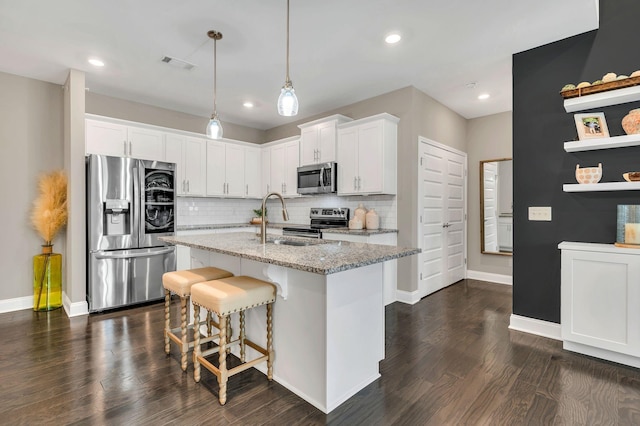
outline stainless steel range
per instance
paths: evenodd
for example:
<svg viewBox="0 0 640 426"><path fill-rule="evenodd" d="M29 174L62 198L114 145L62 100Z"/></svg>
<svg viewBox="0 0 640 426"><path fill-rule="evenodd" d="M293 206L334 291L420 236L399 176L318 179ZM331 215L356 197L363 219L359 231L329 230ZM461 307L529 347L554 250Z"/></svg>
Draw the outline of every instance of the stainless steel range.
<svg viewBox="0 0 640 426"><path fill-rule="evenodd" d="M310 226L283 227L283 236L292 236L322 239L322 229L347 227L349 219L349 208L310 208Z"/></svg>

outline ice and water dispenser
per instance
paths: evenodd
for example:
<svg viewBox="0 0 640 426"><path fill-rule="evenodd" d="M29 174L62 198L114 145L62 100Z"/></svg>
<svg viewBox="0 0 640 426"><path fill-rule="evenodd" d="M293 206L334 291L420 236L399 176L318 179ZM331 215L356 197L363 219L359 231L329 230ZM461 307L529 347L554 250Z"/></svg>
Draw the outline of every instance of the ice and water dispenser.
<svg viewBox="0 0 640 426"><path fill-rule="evenodd" d="M130 203L128 200L116 199L107 199L104 204L104 235L127 235L131 233L131 217Z"/></svg>

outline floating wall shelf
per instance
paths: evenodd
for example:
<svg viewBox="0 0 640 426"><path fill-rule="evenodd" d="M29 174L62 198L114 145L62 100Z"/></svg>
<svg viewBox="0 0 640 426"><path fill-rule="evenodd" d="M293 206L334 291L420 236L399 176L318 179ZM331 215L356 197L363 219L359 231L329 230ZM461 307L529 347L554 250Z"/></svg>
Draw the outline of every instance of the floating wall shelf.
<svg viewBox="0 0 640 426"><path fill-rule="evenodd" d="M626 135L607 138L602 138L579 141L570 141L564 143L564 148L566 152L576 152L596 150L637 146L640 146L640 134L634 134L630 135Z"/></svg>
<svg viewBox="0 0 640 426"><path fill-rule="evenodd" d="M640 100L640 85L634 86L591 94L584 95L563 100L566 112L573 112L631 102L638 101ZM636 79L640 79L640 77L636 77Z"/></svg>
<svg viewBox="0 0 640 426"><path fill-rule="evenodd" d="M635 191L640 190L640 182L604 182L606 183L588 184L563 184L563 192L599 192L606 191Z"/></svg>

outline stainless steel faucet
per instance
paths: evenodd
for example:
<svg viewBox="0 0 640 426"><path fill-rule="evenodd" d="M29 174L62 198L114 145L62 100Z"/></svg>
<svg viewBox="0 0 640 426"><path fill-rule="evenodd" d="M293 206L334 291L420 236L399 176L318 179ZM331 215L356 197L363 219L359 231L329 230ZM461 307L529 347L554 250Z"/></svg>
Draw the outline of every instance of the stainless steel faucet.
<svg viewBox="0 0 640 426"><path fill-rule="evenodd" d="M262 200L261 231L261 243L264 244L266 243L266 219L265 215L266 207L266 202L269 197L273 195L277 196L280 200L282 205L282 209L283 219L286 221L290 220L287 212L285 202L281 194L276 192L271 192L266 195Z"/></svg>

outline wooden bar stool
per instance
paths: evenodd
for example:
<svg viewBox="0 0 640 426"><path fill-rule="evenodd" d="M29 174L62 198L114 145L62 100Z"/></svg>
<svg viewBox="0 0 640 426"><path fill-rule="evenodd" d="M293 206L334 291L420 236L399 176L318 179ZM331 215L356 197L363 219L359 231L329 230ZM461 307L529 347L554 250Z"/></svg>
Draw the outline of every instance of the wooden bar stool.
<svg viewBox="0 0 640 426"><path fill-rule="evenodd" d="M226 404L226 391L228 378L249 368L263 361L267 362L267 379L272 381L273 371L272 326L272 305L275 301L276 293L276 287L271 283L246 276L235 276L227 278L196 284L191 288L191 298L194 308L194 322L199 321L200 307L217 314L219 321L219 346L205 351L201 350L201 339L196 332L194 347L194 378L196 382L200 382L200 364L217 376L219 385L219 400L221 405ZM267 314L266 322L267 330L267 336L266 349L260 346L245 337L245 310L266 304ZM230 321L229 315L239 311L240 329L238 340L231 341L231 335L227 336L227 325ZM241 364L231 369L227 368L226 361L227 353L231 347L240 345L240 358ZM251 361L245 361L245 344L259 352L263 355ZM204 357L219 352L219 367L215 366Z"/></svg>
<svg viewBox="0 0 640 426"><path fill-rule="evenodd" d="M165 351L166 355L170 353L170 341L174 341L181 349L181 367L184 372L187 368L187 353L189 349L193 347L194 341L188 341L187 338L188 329L193 329L196 336L200 335L198 329L201 324L196 320L193 325L187 326L187 302L190 296L192 285L198 283L221 278L232 277L233 274L225 270L213 267L206 267L194 269L168 272L163 274L162 280L165 291L165 324L164 331ZM180 297L181 307L181 326L172 329L170 325L170 300L172 291ZM213 321L209 314L206 321L208 336L206 341L211 341L215 336L211 336L211 326L212 324L219 328L217 323ZM180 336L176 335L180 330Z"/></svg>

